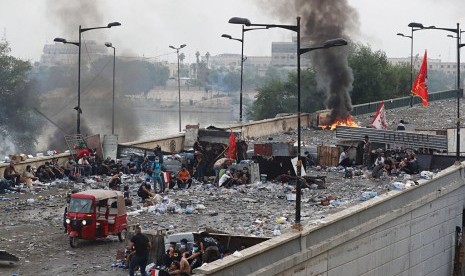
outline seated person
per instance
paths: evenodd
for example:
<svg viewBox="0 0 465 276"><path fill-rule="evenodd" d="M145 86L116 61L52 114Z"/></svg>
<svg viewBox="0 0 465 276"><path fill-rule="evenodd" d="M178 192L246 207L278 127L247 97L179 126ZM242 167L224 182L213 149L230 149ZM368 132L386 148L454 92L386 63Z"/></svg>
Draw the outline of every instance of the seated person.
<svg viewBox="0 0 465 276"><path fill-rule="evenodd" d="M26 168L26 169L23 173L21 180L21 182L26 184L29 189L33 189L33 181L34 181L38 180L38 176L37 178L32 170L32 169L31 165L27 165Z"/></svg>
<svg viewBox="0 0 465 276"><path fill-rule="evenodd" d="M179 262L180 261L182 256L180 251L176 248L176 242L170 242L170 245L168 249L162 258L163 260L163 266L169 268L172 264L175 261Z"/></svg>
<svg viewBox="0 0 465 276"><path fill-rule="evenodd" d="M101 175L110 175L111 173L111 161L112 161L111 157L107 157L100 165L98 169L98 174Z"/></svg>
<svg viewBox="0 0 465 276"><path fill-rule="evenodd" d="M88 161L88 157L85 153L78 161L78 165L80 169L80 174L83 175L88 176L91 174L92 170L92 168L90 162Z"/></svg>
<svg viewBox="0 0 465 276"><path fill-rule="evenodd" d="M338 165L343 167L347 167L351 165L350 158L348 154L348 149L342 151L339 157L339 163Z"/></svg>
<svg viewBox="0 0 465 276"><path fill-rule="evenodd" d="M384 161L383 163L376 165L373 169L372 174L373 178L379 179L380 178L387 172L388 165L384 164Z"/></svg>
<svg viewBox="0 0 465 276"><path fill-rule="evenodd" d="M128 174L137 174L138 172L138 170L135 161L134 163L134 159L131 157L125 168L125 173Z"/></svg>
<svg viewBox="0 0 465 276"><path fill-rule="evenodd" d="M383 164L385 160L384 157L383 157L381 152L378 152L377 154L377 158L375 160L375 166L381 164Z"/></svg>
<svg viewBox="0 0 465 276"><path fill-rule="evenodd" d="M151 187L150 183L144 182L140 185L138 192L138 196L141 197L143 203L145 200L151 197L153 197L153 193L151 191Z"/></svg>
<svg viewBox="0 0 465 276"><path fill-rule="evenodd" d="M39 181L44 182L49 182L55 179L55 177L53 173L48 167L47 163L39 166L36 171L36 175L39 179Z"/></svg>
<svg viewBox="0 0 465 276"><path fill-rule="evenodd" d="M13 182L12 186L19 185L20 183L21 176L15 167L15 162L11 160L9 166L5 168L4 173L4 177L5 179L13 181L12 184Z"/></svg>
<svg viewBox="0 0 465 276"><path fill-rule="evenodd" d="M230 171L226 171L226 173L222 176L221 177L219 181L219 186L222 187L229 188L235 185L238 183L236 179L235 179Z"/></svg>
<svg viewBox="0 0 465 276"><path fill-rule="evenodd" d="M120 186L118 185L122 184L121 177L123 174L124 173L120 172L119 173L112 176L109 182L109 188L113 190L119 190L120 188Z"/></svg>
<svg viewBox="0 0 465 276"><path fill-rule="evenodd" d="M176 181L179 188L182 189L187 188L185 187L190 188L192 183L192 179L190 174L188 170L186 169L185 165L183 165L181 170L178 171Z"/></svg>
<svg viewBox="0 0 465 276"><path fill-rule="evenodd" d="M239 184L250 184L250 175L247 167L243 167L242 171L238 172L238 180Z"/></svg>
<svg viewBox="0 0 465 276"><path fill-rule="evenodd" d="M56 178L61 179L65 176L64 171L58 164L58 160L57 158L53 158L49 165L50 167L50 168L56 177Z"/></svg>
<svg viewBox="0 0 465 276"><path fill-rule="evenodd" d="M67 176L69 178L74 178L76 166L77 165L73 158L71 156L65 164L64 163L63 169L65 176Z"/></svg>
<svg viewBox="0 0 465 276"><path fill-rule="evenodd" d="M187 259L189 262L192 270L201 266L202 264L202 253L200 249L200 242L198 241L196 242L195 242L193 246L191 255L188 257L187 258Z"/></svg>

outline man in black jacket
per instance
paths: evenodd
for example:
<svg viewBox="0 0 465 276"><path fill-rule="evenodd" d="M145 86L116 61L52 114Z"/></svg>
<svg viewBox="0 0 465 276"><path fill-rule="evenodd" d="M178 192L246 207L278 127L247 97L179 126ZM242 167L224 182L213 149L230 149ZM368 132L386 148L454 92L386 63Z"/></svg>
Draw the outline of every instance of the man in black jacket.
<svg viewBox="0 0 465 276"><path fill-rule="evenodd" d="M149 251L151 248L151 243L148 238L148 237L141 233L141 229L138 224L135 229L135 234L132 238L128 247L129 250L135 250L135 254L131 259L129 267L129 275L134 276L135 269L138 265L142 276L147 276L146 271L145 272L148 261Z"/></svg>

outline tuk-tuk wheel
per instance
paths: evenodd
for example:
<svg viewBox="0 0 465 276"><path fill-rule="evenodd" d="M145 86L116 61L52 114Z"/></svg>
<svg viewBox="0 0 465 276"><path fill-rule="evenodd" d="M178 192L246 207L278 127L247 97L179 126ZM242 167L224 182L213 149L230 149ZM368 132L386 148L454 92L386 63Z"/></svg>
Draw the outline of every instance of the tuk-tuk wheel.
<svg viewBox="0 0 465 276"><path fill-rule="evenodd" d="M118 234L118 238L120 242L123 242L126 238L127 233L127 229L125 228L119 233Z"/></svg>
<svg viewBox="0 0 465 276"><path fill-rule="evenodd" d="M70 246L73 248L76 248L78 244L78 237L70 237L69 242L70 242Z"/></svg>

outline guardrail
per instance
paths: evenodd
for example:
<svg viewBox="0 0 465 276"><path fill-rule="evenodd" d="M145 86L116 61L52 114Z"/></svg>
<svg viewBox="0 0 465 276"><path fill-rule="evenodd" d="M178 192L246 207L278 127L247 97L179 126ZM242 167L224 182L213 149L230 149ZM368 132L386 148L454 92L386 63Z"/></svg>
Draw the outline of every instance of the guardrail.
<svg viewBox="0 0 465 276"><path fill-rule="evenodd" d="M362 104L354 105L351 114L354 115L360 115L370 113L374 113L378 110L379 104L383 101L378 101ZM385 108L388 109L392 109L401 107L405 107L410 105L410 96L407 97L395 98L394 99L384 100ZM448 90L446 91L441 91L437 92L429 93L429 101L434 101L452 98L457 98L457 90ZM420 104L422 100L418 97L413 97L413 104ZM460 92L460 97L463 97L463 89Z"/></svg>

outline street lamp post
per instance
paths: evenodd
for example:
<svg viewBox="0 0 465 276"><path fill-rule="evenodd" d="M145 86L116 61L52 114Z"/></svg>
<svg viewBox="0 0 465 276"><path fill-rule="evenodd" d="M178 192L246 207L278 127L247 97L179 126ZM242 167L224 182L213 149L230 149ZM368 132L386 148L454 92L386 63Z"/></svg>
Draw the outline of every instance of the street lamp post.
<svg viewBox="0 0 465 276"><path fill-rule="evenodd" d="M240 83L240 103L239 120L241 124L243 120L243 68L243 64L245 60L244 55L244 32L253 30L262 29L267 29L265 28L244 28L244 25L242 25L242 35L241 39L235 38L234 39L231 35L225 34L224 34L220 37L222 37L241 42L241 62Z"/></svg>
<svg viewBox="0 0 465 276"><path fill-rule="evenodd" d="M426 28L421 24L412 22L408 25L411 29L411 35L409 36L402 33L397 33L397 35L403 37L408 38L411 40L410 59L411 59L410 64L410 80L411 88L413 85L413 72L414 68L413 63L413 49L414 35L414 31L422 30ZM410 90L410 107L413 107L413 94ZM432 27L427 27L427 28L431 28Z"/></svg>
<svg viewBox="0 0 465 276"><path fill-rule="evenodd" d="M421 29L425 29L442 30L455 33L457 36L453 38L457 38L457 81L456 85L457 93L457 107L456 130L456 164L460 163L460 142L461 144L460 137L460 99L461 95L460 82L460 48L465 46L465 44L461 44L460 41L461 32L460 29L460 25L458 22L456 28L443 28L432 26L427 27L423 27L423 24L413 22L408 25L410 26L412 25Z"/></svg>
<svg viewBox="0 0 465 276"><path fill-rule="evenodd" d="M310 48L300 48L300 17L296 18L298 24L294 25L261 24L252 24L248 18L233 17L227 22L234 24L241 24L247 26L253 26L271 28L280 28L293 31L297 33L297 99L298 103L297 108L297 147L297 156L298 160L296 165L297 169L296 201L295 224L295 228L301 229L301 178L302 161L301 158L301 86L300 75L301 69L300 56L307 52L318 49L324 49L339 46L347 45L347 40L339 39L328 40L321 46Z"/></svg>
<svg viewBox="0 0 465 276"><path fill-rule="evenodd" d="M115 47L109 42L105 43L105 47L106 46L113 49L113 79L112 98L112 135L114 135L114 115L115 95L115 60L116 62L115 56L116 58L115 51Z"/></svg>
<svg viewBox="0 0 465 276"><path fill-rule="evenodd" d="M181 132L181 102L180 83L180 63L179 54L179 50L188 45L184 44L183 44L178 47L175 47L170 45L169 47L176 50L177 56L177 61L178 73L177 71L178 79L178 107L179 115L178 113L179 119L179 132Z"/></svg>
<svg viewBox="0 0 465 276"><path fill-rule="evenodd" d="M410 62L410 84L412 87L413 83L413 28L412 26L412 31L411 36L405 35L402 33L397 33L398 36L407 37L405 38L410 38L411 42L410 57L411 61ZM411 92L410 93L410 107L414 106L413 105L413 96Z"/></svg>
<svg viewBox="0 0 465 276"><path fill-rule="evenodd" d="M122 25L118 22L113 22L106 25L108 26L99 27L85 28L81 28L81 25L79 25L79 41L77 42L70 42L63 38L55 38L54 41L56 42L60 42L66 44L71 44L75 45L79 47L78 56L78 105L74 108L77 112L77 134L80 134L80 116L82 112L80 105L80 94L81 66L81 45L82 47L81 38L81 33L91 30L98 29L109 28Z"/></svg>

